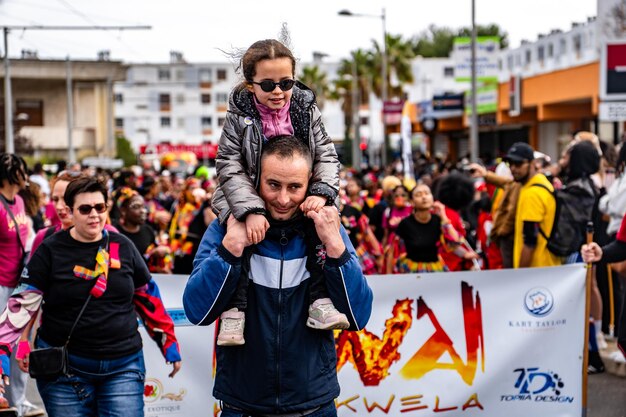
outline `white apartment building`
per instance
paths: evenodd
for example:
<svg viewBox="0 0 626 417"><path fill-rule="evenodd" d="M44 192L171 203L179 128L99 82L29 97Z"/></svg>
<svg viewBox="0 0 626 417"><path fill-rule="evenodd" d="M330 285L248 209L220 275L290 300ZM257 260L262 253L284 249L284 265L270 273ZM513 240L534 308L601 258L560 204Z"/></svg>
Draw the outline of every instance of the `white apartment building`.
<svg viewBox="0 0 626 417"><path fill-rule="evenodd" d="M115 125L117 133L122 132L136 150L141 146L166 142L174 144L199 144L205 141L217 142L227 109L229 92L237 80L232 64L226 62L220 63L186 63L179 53L172 53L172 62L161 64L130 64L125 82L116 83L114 88L115 116Z"/></svg>
<svg viewBox="0 0 626 417"><path fill-rule="evenodd" d="M235 73L233 64L228 62L198 63L186 63L180 53L172 52L170 63L130 64L125 81L116 83L114 87L115 115L115 126L118 133L122 133L131 143L134 149L138 151L141 146L166 142L173 144L200 144L204 142L218 143L228 106L228 100L231 90L240 80L239 75ZM333 138L343 138L343 118L339 103L326 101L323 113L327 132ZM330 72L329 79L336 71L336 64L320 63L324 70Z"/></svg>

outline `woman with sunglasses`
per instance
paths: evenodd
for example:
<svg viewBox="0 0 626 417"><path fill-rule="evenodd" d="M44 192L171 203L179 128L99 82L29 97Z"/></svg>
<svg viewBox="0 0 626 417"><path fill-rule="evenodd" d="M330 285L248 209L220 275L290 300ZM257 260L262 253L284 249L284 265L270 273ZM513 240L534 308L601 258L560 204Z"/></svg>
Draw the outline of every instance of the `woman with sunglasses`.
<svg viewBox="0 0 626 417"><path fill-rule="evenodd" d="M50 200L53 205L56 215L60 222L56 224L40 230L36 234L30 254L34 253L43 240L55 233L62 230L66 230L73 226L73 218L63 198L68 185L72 181L81 178L87 178L87 174L81 174L77 175L64 172L52 180L51 187L51 196ZM117 232L118 230L110 224L106 223L103 229L110 231Z"/></svg>
<svg viewBox="0 0 626 417"><path fill-rule="evenodd" d="M231 213L239 222L245 222L248 239L255 245L262 241L269 226L265 205L256 190L260 175L260 156L264 144L276 137L290 136L305 143L310 151L314 162L309 195L300 207L305 214L310 210L318 211L326 205L332 205L337 197L339 186L338 172L340 166L332 140L326 133L313 91L295 79L295 59L291 51L282 43L273 39L256 41L245 52L241 58L238 70L242 72L244 80L234 88L230 95L229 108L219 143L216 164L219 183L215 191L212 206L220 222L224 224ZM234 344L242 344L245 314L233 307L223 318L234 323L228 327L237 328ZM331 303L324 302L323 307L330 317L340 314ZM230 343L218 336L218 343ZM245 305L242 299L232 305Z"/></svg>
<svg viewBox="0 0 626 417"><path fill-rule="evenodd" d="M92 178L80 178L69 182L63 198L73 218L73 227L54 234L43 241L32 256L20 280L20 288L11 297L7 308L0 317L0 361L3 371L3 382L8 382L7 356L23 328L42 306L42 319L35 343L37 348L63 346L72 333L67 347L69 354L69 369L66 374L49 379L37 378L37 385L49 417L92 416L96 415L143 416L143 390L145 374L141 337L138 331L136 313L141 316L148 332L158 344L167 361L174 364L170 377L179 372L181 361L172 321L165 311L145 263L132 242L122 235L104 230L107 214L107 190L103 184ZM76 322L83 307L84 311Z"/></svg>

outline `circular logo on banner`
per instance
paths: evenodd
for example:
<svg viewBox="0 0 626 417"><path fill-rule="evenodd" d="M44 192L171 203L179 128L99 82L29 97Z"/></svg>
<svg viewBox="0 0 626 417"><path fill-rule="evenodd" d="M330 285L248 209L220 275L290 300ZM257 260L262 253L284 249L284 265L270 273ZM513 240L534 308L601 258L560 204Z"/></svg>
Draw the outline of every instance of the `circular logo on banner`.
<svg viewBox="0 0 626 417"><path fill-rule="evenodd" d="M527 311L532 315L536 317L543 317L547 315L552 311L554 304L554 297L548 289L544 287L534 287L527 292L524 298L524 304Z"/></svg>
<svg viewBox="0 0 626 417"><path fill-rule="evenodd" d="M154 378L146 378L144 386L144 402L149 403L156 401L160 398L163 393L163 385L158 379Z"/></svg>

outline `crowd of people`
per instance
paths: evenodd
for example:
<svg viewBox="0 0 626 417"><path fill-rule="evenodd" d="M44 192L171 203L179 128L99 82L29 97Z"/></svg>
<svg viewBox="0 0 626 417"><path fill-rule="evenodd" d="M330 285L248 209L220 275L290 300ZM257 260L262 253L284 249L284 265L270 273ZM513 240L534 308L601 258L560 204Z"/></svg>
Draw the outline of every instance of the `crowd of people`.
<svg viewBox="0 0 626 417"><path fill-rule="evenodd" d="M136 166L112 172L74 164L62 167L53 175L46 174L38 162L29 173L23 158L9 154L0 154L0 309L0 359L3 375L8 378L12 351L21 370L27 369L30 347L68 346L70 374L36 381L49 415L97 415L99 406L129 416L143 415L140 388L145 370L134 313L140 316L176 375L182 364L172 322L163 307L151 273L179 274L189 278L182 303L191 322L205 326L220 318L215 397L222 401L223 415L333 416L338 387L334 365L332 329L362 330L371 313L372 293L363 275L431 273L450 271L554 266L574 262L596 262L591 311L593 322L589 373L605 369L597 350L606 343L604 335L617 335L620 348L626 345L626 310L620 304L626 285L610 264L625 258L626 146L614 147L590 132L576 132L558 162L518 141L499 160L453 162L415 154L413 176L396 166L356 170L342 167L322 124L314 93L295 79L295 59L287 47L274 39L255 42L241 57L242 83L233 89L217 155L215 176L203 165L186 174ZM26 416L40 412L25 399L22 385L13 382L10 400ZM616 310L623 318L613 323L607 307L609 280L615 289ZM593 221L596 244L584 246L586 221ZM576 203L565 204L558 191L577 190ZM72 394L76 385L84 386L85 398ZM554 237L569 233L565 249ZM10 380L19 381L23 375L16 370ZM296 343L282 343L283 333Z"/></svg>

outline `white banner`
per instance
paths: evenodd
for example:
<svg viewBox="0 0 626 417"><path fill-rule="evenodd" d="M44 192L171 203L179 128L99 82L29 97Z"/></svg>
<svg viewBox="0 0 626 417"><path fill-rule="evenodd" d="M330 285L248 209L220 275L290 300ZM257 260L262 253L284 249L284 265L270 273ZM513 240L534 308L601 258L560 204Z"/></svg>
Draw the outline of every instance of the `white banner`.
<svg viewBox="0 0 626 417"><path fill-rule="evenodd" d="M187 320L182 307L182 297L188 276L172 275L153 275L160 289L163 301L175 324L175 331L181 349L182 365L180 372L173 378L167 377L173 368L166 364L161 352L141 326L140 330L143 340L146 369L146 382L144 390L145 417L181 417L210 416L216 401L212 396L213 380L213 342L215 335L215 326L194 326Z"/></svg>
<svg viewBox="0 0 626 417"><path fill-rule="evenodd" d="M582 408L582 385L585 318L585 268L583 263L553 268L405 275L369 276L368 281L374 292L374 308L367 328L360 332L337 332L338 368L341 394L337 401L339 416L429 416L435 414L447 416L490 416L523 417L535 415L580 417ZM219 415L217 401L211 397L214 327L189 327L179 313L186 277L156 276L167 308L176 315L177 331L183 357L183 368L174 379L166 378L169 370L151 339L144 341L147 368L146 417Z"/></svg>

